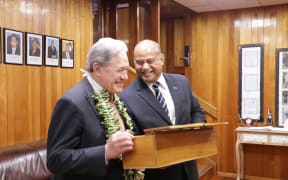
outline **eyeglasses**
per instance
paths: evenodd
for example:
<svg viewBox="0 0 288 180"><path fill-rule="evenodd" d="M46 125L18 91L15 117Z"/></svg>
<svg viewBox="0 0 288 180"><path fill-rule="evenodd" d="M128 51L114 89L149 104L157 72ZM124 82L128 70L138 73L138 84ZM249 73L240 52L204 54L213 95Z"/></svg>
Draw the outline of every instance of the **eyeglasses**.
<svg viewBox="0 0 288 180"><path fill-rule="evenodd" d="M143 66L146 62L148 65L152 65L157 59L158 61L158 57L153 57L155 58L141 59L137 59L135 60L135 64L139 66Z"/></svg>

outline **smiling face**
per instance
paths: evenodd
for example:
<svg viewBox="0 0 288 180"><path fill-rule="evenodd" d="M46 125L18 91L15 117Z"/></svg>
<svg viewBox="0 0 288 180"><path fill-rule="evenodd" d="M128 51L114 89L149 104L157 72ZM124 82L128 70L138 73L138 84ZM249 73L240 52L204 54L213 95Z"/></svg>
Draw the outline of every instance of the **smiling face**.
<svg viewBox="0 0 288 180"><path fill-rule="evenodd" d="M51 40L50 46L54 47L54 43L55 44L54 40Z"/></svg>
<svg viewBox="0 0 288 180"><path fill-rule="evenodd" d="M152 83L156 82L159 78L162 72L162 68L164 64L164 58L163 54L161 54L159 47L157 47L153 41L147 40L145 40L136 45L136 46L134 50L134 59L135 67L137 74L144 82L148 83Z"/></svg>
<svg viewBox="0 0 288 180"><path fill-rule="evenodd" d="M36 40L34 40L33 39L32 44L33 49L38 49L38 44Z"/></svg>
<svg viewBox="0 0 288 180"><path fill-rule="evenodd" d="M66 51L71 51L71 46L68 42L66 45Z"/></svg>
<svg viewBox="0 0 288 180"><path fill-rule="evenodd" d="M110 93L113 93L118 94L122 92L124 88L124 83L128 78L128 73L129 63L127 55L122 53L117 55L110 60L105 66L94 63L93 66L93 72L91 72L92 77L105 89Z"/></svg>

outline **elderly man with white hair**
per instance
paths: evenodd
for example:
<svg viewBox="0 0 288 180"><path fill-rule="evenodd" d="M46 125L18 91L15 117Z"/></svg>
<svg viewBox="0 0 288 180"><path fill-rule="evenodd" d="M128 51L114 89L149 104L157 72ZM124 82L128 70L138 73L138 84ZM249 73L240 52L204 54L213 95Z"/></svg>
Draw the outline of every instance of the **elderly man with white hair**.
<svg viewBox="0 0 288 180"><path fill-rule="evenodd" d="M96 180L113 180L136 179L135 176L141 175L140 171L134 170L124 171L122 167L121 155L129 151L133 150L133 125L124 105L117 95L124 89L124 81L128 79L127 72L129 65L127 54L127 47L124 42L110 38L102 38L92 46L88 53L87 68L87 76L81 81L65 93L58 101L52 114L48 135L47 150L47 165L49 170L54 174L54 179L87 180L91 179Z"/></svg>

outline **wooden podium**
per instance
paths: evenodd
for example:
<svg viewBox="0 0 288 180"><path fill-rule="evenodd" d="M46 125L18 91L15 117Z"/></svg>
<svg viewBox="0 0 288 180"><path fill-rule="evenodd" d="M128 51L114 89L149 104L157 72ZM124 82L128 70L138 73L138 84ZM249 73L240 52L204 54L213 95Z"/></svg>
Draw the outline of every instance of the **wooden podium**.
<svg viewBox="0 0 288 180"><path fill-rule="evenodd" d="M124 169L160 168L176 164L183 162L211 156L217 154L217 147L214 126L223 125L228 123L224 122L222 123L197 123L191 124L170 126L148 129L144 130L145 134L141 136L135 136L133 142L134 140L134 150L130 152L123 155L123 165Z"/></svg>

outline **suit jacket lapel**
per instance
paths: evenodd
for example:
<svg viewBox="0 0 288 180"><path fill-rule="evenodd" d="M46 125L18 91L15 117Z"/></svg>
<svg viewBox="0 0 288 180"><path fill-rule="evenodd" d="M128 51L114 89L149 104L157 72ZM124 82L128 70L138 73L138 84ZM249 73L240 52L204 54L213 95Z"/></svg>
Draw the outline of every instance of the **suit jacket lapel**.
<svg viewBox="0 0 288 180"><path fill-rule="evenodd" d="M179 100L179 98L177 98L177 94L179 97L179 85L178 85L176 80L172 78L171 77L167 78L167 74L163 74L166 81L171 95L174 103L175 110L175 114L176 120L175 124L177 124L177 122L181 121L181 115L179 113L182 105Z"/></svg>
<svg viewBox="0 0 288 180"><path fill-rule="evenodd" d="M140 97L144 99L143 100L153 108L162 118L164 120L170 125L172 125L172 124L168 116L168 115L161 106L157 99L156 99L154 95L147 85L140 79L138 77L138 86L137 90Z"/></svg>

